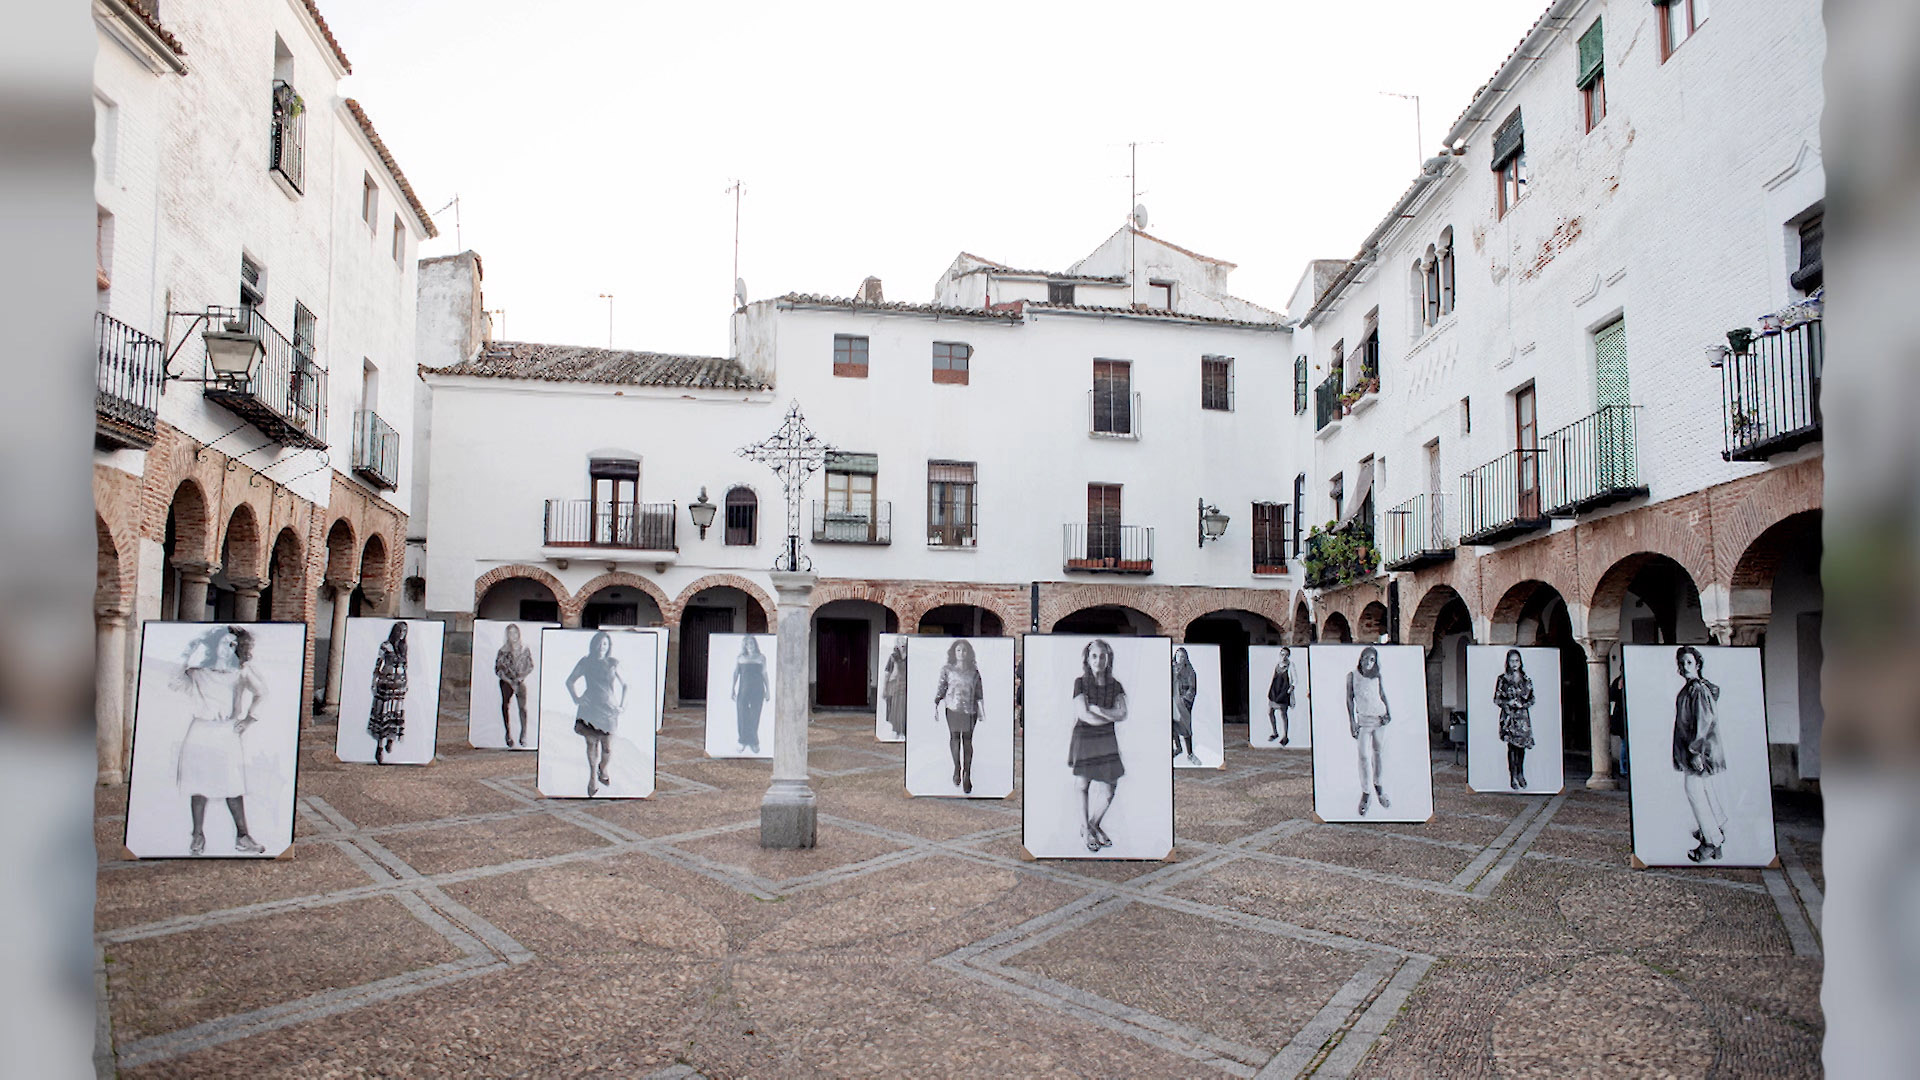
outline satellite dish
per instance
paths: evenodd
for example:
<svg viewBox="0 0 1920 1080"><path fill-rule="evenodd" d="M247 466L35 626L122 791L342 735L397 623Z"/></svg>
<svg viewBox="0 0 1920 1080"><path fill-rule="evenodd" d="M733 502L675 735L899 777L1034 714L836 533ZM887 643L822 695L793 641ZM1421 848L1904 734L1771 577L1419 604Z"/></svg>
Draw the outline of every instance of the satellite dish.
<svg viewBox="0 0 1920 1080"><path fill-rule="evenodd" d="M1135 228L1144 230L1148 224L1148 214L1144 204L1136 204L1132 212L1132 218Z"/></svg>
<svg viewBox="0 0 1920 1080"><path fill-rule="evenodd" d="M745 306L747 302L748 292L746 282L741 278L737 278L734 287L734 294L737 306Z"/></svg>

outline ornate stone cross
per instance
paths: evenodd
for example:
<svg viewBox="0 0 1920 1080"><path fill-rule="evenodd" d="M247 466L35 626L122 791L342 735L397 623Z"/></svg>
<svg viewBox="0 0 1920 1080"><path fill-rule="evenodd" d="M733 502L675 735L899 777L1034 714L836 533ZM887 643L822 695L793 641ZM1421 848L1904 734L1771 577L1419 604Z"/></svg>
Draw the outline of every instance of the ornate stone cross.
<svg viewBox="0 0 1920 1080"><path fill-rule="evenodd" d="M805 422L799 402L795 400L791 404L780 427L772 435L758 443L741 448L738 452L740 456L766 464L781 480L784 490L787 512L787 545L776 561L775 569L790 572L810 571L811 564L801 551L801 505L807 480L824 466L826 457L834 448L814 434Z"/></svg>

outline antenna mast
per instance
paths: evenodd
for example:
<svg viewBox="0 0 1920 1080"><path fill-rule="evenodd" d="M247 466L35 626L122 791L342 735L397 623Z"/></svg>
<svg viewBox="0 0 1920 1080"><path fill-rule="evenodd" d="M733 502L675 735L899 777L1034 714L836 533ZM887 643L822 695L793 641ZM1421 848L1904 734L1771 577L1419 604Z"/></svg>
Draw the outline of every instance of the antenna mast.
<svg viewBox="0 0 1920 1080"><path fill-rule="evenodd" d="M734 236L733 241L733 280L735 284L735 298L744 304L744 299L739 296L740 291L738 287L740 280L738 261L739 253L741 200L744 192L744 182L736 178L725 192L735 196Z"/></svg>
<svg viewBox="0 0 1920 1080"><path fill-rule="evenodd" d="M457 193L449 203L441 207L435 214L444 212L450 208L454 211L456 235L456 250L465 250L461 240L460 212L459 207L460 199Z"/></svg>

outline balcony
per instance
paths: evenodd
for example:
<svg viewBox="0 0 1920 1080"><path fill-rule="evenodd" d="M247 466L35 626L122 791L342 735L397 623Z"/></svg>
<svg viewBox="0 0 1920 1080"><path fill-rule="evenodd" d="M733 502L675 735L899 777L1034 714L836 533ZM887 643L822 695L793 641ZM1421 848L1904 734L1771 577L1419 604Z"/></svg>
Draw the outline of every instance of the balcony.
<svg viewBox="0 0 1920 1080"><path fill-rule="evenodd" d="M1545 455L1542 464L1543 501L1546 514L1552 517L1570 517L1588 510L1647 494L1649 489L1638 480L1636 431L1639 406L1611 405L1544 437L1541 448Z"/></svg>
<svg viewBox="0 0 1920 1080"><path fill-rule="evenodd" d="M1154 530L1148 527L1098 523L1086 524L1070 523L1063 526L1063 569L1067 571L1146 575L1152 573Z"/></svg>
<svg viewBox="0 0 1920 1080"><path fill-rule="evenodd" d="M1372 576L1376 571L1379 553L1371 531L1357 520L1343 529L1324 531L1317 527L1309 534L1306 555L1303 561L1304 583L1307 587L1321 589L1339 588Z"/></svg>
<svg viewBox="0 0 1920 1080"><path fill-rule="evenodd" d="M276 80L272 88L270 126L269 171L295 194L303 192L304 166L304 103L288 83Z"/></svg>
<svg viewBox="0 0 1920 1080"><path fill-rule="evenodd" d="M1317 433L1338 422L1345 412L1341 403L1343 374L1341 369L1338 368L1316 387L1314 392L1315 404L1316 428Z"/></svg>
<svg viewBox="0 0 1920 1080"><path fill-rule="evenodd" d="M1460 542L1468 544L1490 544L1545 527L1550 523L1542 508L1541 474L1545 450L1536 449L1512 450L1476 469L1461 475Z"/></svg>
<svg viewBox="0 0 1920 1080"><path fill-rule="evenodd" d="M1140 439L1141 395L1137 392L1107 392L1099 390L1088 390L1088 428L1091 438Z"/></svg>
<svg viewBox="0 0 1920 1080"><path fill-rule="evenodd" d="M1456 540L1450 524L1448 500L1444 494L1435 492L1415 496L1386 512L1383 524L1382 558L1385 570L1411 571L1452 560L1455 556Z"/></svg>
<svg viewBox="0 0 1920 1080"><path fill-rule="evenodd" d="M819 543L838 543L872 545L891 545L890 502L885 499L859 505L813 500L812 505L812 541Z"/></svg>
<svg viewBox="0 0 1920 1080"><path fill-rule="evenodd" d="M1748 352L1732 354L1721 363L1725 441L1723 458L1730 461L1758 461L1822 439L1822 423L1819 396L1823 357L1823 324L1819 319L1754 339Z"/></svg>
<svg viewBox="0 0 1920 1080"><path fill-rule="evenodd" d="M400 441L398 434L372 410L363 409L356 411L352 460L354 472L378 488L389 490L397 489Z"/></svg>
<svg viewBox="0 0 1920 1080"><path fill-rule="evenodd" d="M545 501L542 546L547 557L565 557L574 553L586 558L598 554L634 557L656 562L672 562L677 555L677 504L671 503L603 502L589 499L555 500Z"/></svg>
<svg viewBox="0 0 1920 1080"><path fill-rule="evenodd" d="M157 412L164 376L164 344L102 312L96 312L96 447L102 449L148 449L154 444L157 430Z"/></svg>
<svg viewBox="0 0 1920 1080"><path fill-rule="evenodd" d="M259 337L264 353L249 377L227 378L216 375L206 362L203 339L196 337L190 347L200 350L205 398L253 424L267 437L282 444L307 449L326 449L326 373L250 307L236 311L209 308L210 322L235 316L244 324L246 333Z"/></svg>

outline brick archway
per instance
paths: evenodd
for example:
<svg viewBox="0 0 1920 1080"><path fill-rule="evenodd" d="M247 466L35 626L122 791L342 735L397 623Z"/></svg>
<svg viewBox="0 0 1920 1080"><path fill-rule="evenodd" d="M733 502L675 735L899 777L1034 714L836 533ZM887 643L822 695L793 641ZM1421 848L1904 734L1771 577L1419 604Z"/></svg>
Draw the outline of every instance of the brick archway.
<svg viewBox="0 0 1920 1080"><path fill-rule="evenodd" d="M1367 603L1359 614L1354 625L1357 640L1368 643L1376 643L1388 631L1389 613L1387 606L1377 600Z"/></svg>
<svg viewBox="0 0 1920 1080"><path fill-rule="evenodd" d="M1333 611L1327 617L1320 635L1320 640L1327 643L1351 643L1354 639L1346 616L1338 611Z"/></svg>
<svg viewBox="0 0 1920 1080"><path fill-rule="evenodd" d="M326 536L326 560L324 566L324 577L328 583L338 585L344 584L349 587L359 579L359 546L352 524L345 517L338 517L330 524Z"/></svg>
<svg viewBox="0 0 1920 1080"><path fill-rule="evenodd" d="M217 552L214 547L215 536L207 497L200 484L191 477L179 483L169 504L167 516L172 519L174 534L174 559L178 562L204 562L213 565L217 560Z"/></svg>
<svg viewBox="0 0 1920 1080"><path fill-rule="evenodd" d="M1456 589L1445 583L1436 583L1427 589L1416 604L1409 620L1407 638L1408 642L1430 648L1435 644L1434 637L1440 614L1456 600L1466 607L1471 618L1471 607Z"/></svg>
<svg viewBox="0 0 1920 1080"><path fill-rule="evenodd" d="M1547 592L1565 601L1566 593L1547 582L1530 578L1509 586L1495 605L1490 615L1489 644L1513 645L1517 643L1519 621L1524 609Z"/></svg>
<svg viewBox="0 0 1920 1080"><path fill-rule="evenodd" d="M1641 571L1654 564L1663 562L1672 564L1693 589L1696 597L1700 595L1699 582L1684 563L1658 551L1640 551L1625 556L1616 561L1601 574L1588 601L1587 624L1589 636L1607 640L1624 640L1621 623L1621 608L1630 587Z"/></svg>
<svg viewBox="0 0 1920 1080"><path fill-rule="evenodd" d="M524 579L538 582L547 588L558 605L564 610L572 595L554 575L542 568L525 564L508 564L490 569L476 579L474 590L474 612L478 612L486 595L493 587L501 582L513 579Z"/></svg>
<svg viewBox="0 0 1920 1080"><path fill-rule="evenodd" d="M761 606L769 628L776 628L778 624L776 603L764 590L749 579L733 574L721 573L703 576L682 589L670 606L663 604L662 611L670 625L677 625L685 609L700 592L708 588L724 586L743 592Z"/></svg>
<svg viewBox="0 0 1920 1080"><path fill-rule="evenodd" d="M818 582L810 597L811 611L816 614L827 605L839 601L860 601L874 604L884 609L894 617L897 626L917 625L918 617L916 612L911 623L893 591L885 582L872 582L849 579L831 579Z"/></svg>
<svg viewBox="0 0 1920 1080"><path fill-rule="evenodd" d="M1297 646L1310 644L1315 636L1315 624L1307 603L1303 599L1296 602L1290 625L1286 628L1289 644Z"/></svg>
<svg viewBox="0 0 1920 1080"><path fill-rule="evenodd" d="M612 587L630 587L641 591L654 601L660 613L663 625L670 625L677 621L678 613L672 606L673 602L656 584L640 576L624 571L612 571L598 576L584 584L569 597L556 596L560 601L563 625L577 626L586 605L597 592Z"/></svg>
<svg viewBox="0 0 1920 1080"><path fill-rule="evenodd" d="M112 530L103 517L96 513L96 537L97 549L95 607L96 612L124 613L131 610L131 599L135 593L135 582L129 570L137 570L121 554L128 547L112 535Z"/></svg>
<svg viewBox="0 0 1920 1080"><path fill-rule="evenodd" d="M264 552L259 521L252 507L244 502L235 506L227 521L221 545L221 566L230 579L264 580L265 575Z"/></svg>

